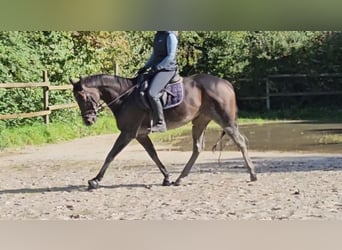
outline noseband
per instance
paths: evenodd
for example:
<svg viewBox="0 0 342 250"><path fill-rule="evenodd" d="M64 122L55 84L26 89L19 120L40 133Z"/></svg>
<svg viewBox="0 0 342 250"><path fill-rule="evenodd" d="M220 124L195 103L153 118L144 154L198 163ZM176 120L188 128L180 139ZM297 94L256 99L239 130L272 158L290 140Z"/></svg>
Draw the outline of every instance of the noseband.
<svg viewBox="0 0 342 250"><path fill-rule="evenodd" d="M81 113L82 117L84 118L88 118L95 115L96 116L98 112L99 112L101 108L100 106L92 95L88 93L85 93L86 97L86 104L89 102L92 108L85 111Z"/></svg>

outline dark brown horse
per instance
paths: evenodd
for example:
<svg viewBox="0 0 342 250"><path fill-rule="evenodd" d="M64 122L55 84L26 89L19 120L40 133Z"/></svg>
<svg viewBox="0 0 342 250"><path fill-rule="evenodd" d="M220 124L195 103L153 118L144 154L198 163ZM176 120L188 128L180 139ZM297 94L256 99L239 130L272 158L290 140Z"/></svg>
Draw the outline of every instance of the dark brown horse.
<svg viewBox="0 0 342 250"><path fill-rule="evenodd" d="M151 122L149 111L142 109L134 93L137 84L138 78L131 78L131 79L110 75L100 74L82 78L76 81L72 81L73 86L73 92L79 106L84 121L86 125L92 125L96 120L97 113L101 107L100 100L102 99L112 111L116 119L118 128L121 132L107 156L101 169L96 177L88 181L90 189L97 188L109 165L117 155L132 139L136 139L144 148L160 170L164 177L163 185L170 185L169 174L167 170L160 160L149 136L149 129ZM240 133L237 126L236 117L237 109L235 95L232 85L226 80L207 74L199 74L183 78L184 86L184 100L180 105L165 111L165 118L168 129L173 129L192 122L193 153L178 178L173 184L179 185L182 179L188 175L200 152L204 146L204 133L208 123L212 120L219 124L227 135L230 136L241 151L249 172L251 181L257 180L253 164L249 158L246 143L244 138Z"/></svg>

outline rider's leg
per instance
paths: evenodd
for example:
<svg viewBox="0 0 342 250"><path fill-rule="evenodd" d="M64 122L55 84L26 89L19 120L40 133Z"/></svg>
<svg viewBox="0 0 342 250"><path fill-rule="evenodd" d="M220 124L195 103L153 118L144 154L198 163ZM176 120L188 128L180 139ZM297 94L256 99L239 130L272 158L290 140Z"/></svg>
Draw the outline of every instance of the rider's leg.
<svg viewBox="0 0 342 250"><path fill-rule="evenodd" d="M151 128L151 132L165 132L166 130L166 125L164 117L163 109L162 105L160 101L160 95L161 89L162 91L173 76L174 76L175 72L173 71L162 71L157 73L151 81L148 93L149 99L151 105L153 118L153 125Z"/></svg>

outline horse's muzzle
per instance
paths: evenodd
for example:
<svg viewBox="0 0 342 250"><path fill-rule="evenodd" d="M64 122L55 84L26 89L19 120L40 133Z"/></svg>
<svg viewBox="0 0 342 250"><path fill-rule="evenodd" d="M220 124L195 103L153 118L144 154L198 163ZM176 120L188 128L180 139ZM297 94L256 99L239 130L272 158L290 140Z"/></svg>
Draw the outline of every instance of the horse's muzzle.
<svg viewBox="0 0 342 250"><path fill-rule="evenodd" d="M94 124L96 121L97 117L95 113L90 113L92 114L87 114L82 116L83 118L83 120L86 126L90 126Z"/></svg>

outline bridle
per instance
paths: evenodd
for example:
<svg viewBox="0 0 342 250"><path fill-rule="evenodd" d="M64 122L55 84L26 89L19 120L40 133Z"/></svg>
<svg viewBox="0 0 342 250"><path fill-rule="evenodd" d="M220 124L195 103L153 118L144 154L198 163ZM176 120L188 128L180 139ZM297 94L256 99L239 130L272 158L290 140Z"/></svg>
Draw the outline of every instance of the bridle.
<svg viewBox="0 0 342 250"><path fill-rule="evenodd" d="M83 90L86 96L86 102L89 103L90 101L92 108L93 109L83 112L81 115L86 118L88 116L96 114L94 115L96 115L102 111L106 105L109 107L113 104L119 101L125 96L133 92L134 89L138 87L138 85L136 84L126 90L118 96L113 99L109 102L108 103L102 102L101 103L97 102L93 96L91 94L87 93Z"/></svg>
<svg viewBox="0 0 342 250"><path fill-rule="evenodd" d="M98 104L94 97L89 93L83 90L83 94L84 93L86 97L86 102L85 100L86 106L87 108L88 104L89 103L90 103L92 108L85 111L81 113L81 116L84 118L88 118L88 117L96 115L100 110L101 108Z"/></svg>

